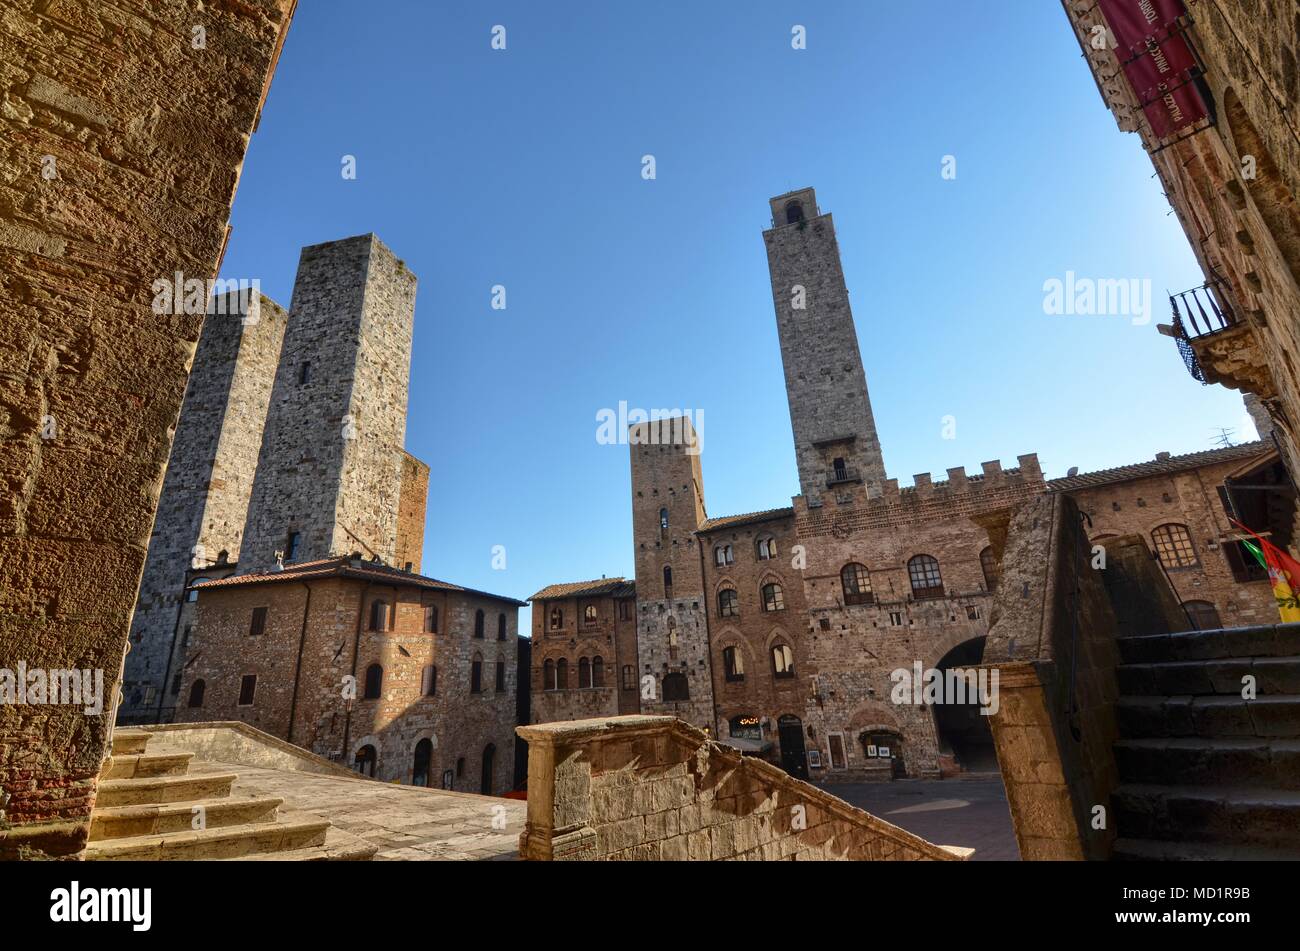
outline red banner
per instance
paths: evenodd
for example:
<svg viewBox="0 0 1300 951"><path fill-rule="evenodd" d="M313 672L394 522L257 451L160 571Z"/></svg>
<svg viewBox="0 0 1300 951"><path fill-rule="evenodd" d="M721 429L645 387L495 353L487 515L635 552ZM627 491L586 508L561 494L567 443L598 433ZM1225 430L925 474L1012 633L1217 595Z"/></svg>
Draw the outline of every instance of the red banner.
<svg viewBox="0 0 1300 951"><path fill-rule="evenodd" d="M1098 5L1117 40L1122 61L1138 47L1143 46L1147 38L1162 33L1181 16L1187 12L1183 0L1098 0Z"/></svg>

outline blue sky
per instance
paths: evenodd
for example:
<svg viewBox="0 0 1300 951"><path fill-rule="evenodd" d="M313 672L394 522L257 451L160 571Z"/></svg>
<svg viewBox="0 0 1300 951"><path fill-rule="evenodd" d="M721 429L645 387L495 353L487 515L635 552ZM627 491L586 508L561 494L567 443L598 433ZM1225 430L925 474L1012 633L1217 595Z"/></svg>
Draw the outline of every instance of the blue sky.
<svg viewBox="0 0 1300 951"><path fill-rule="evenodd" d="M704 481L711 516L787 505L798 483L762 238L769 197L809 185L834 216L886 466L906 486L911 476L1037 452L1049 477L1209 447L1219 427L1252 439L1238 393L1195 383L1155 323L1168 321L1167 295L1203 281L1136 136L1121 133L1103 105L1058 3L1042 0L902 4L868 0L783 2L488 2L311 0L300 5L242 173L222 277L260 278L263 292L288 306L300 246L375 231L420 277L406 446L432 466L424 573L522 599L547 583L632 573L628 448L596 443L597 411L619 405L688 408L705 412ZM1154 319L1045 315L1043 282L1072 270L1081 277L1150 279ZM793 25L807 27L807 49L791 49ZM657 179L642 180L641 157L655 155ZM506 27L506 50L489 48L495 24ZM342 178L342 156L356 155L357 179ZM507 309L490 308L495 284L506 286ZM492 546L506 546L506 570L492 569ZM940 176L944 155L956 157L956 179ZM956 417L956 439L941 438L944 416Z"/></svg>

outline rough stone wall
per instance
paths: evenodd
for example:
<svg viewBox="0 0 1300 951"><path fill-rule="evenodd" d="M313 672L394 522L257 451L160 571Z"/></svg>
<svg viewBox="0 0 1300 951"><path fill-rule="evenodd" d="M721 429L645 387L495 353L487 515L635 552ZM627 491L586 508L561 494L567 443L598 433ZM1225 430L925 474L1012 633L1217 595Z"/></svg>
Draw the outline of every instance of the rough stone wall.
<svg viewBox="0 0 1300 951"><path fill-rule="evenodd" d="M771 199L774 228L764 232L801 489L809 504L816 505L828 491L827 473L838 456L867 483L882 483L886 476L831 214L819 214L814 189L805 189ZM792 200L801 202L805 219L796 224L786 224L786 204ZM798 287L803 289L802 306L797 306Z"/></svg>
<svg viewBox="0 0 1300 951"><path fill-rule="evenodd" d="M689 453L687 444L649 444L634 426L630 436L637 602L639 678L653 677L652 689L640 692L643 712L674 715L702 728L712 728L714 718L706 609L701 557L695 533L705 519L700 453ZM671 674L685 675L689 690L689 700L671 701L663 699L664 676ZM671 567L673 582L671 598L665 591L663 568ZM668 510L668 528L661 528L660 509ZM675 631L677 647L669 646ZM682 423L693 433L688 420Z"/></svg>
<svg viewBox="0 0 1300 951"><path fill-rule="evenodd" d="M280 365L275 379L241 551L241 572L270 569L276 564L275 551L284 549L291 531L301 533L298 562L358 551L392 565L396 548L416 279L373 234L303 248ZM303 383L303 363L310 363L310 379Z"/></svg>
<svg viewBox="0 0 1300 951"><path fill-rule="evenodd" d="M518 728L530 745L528 820L520 841L520 857L533 860L739 861L744 860L961 860L972 851L939 847L862 811L806 783L792 779L777 767L710 742L703 732L669 717L630 716Z"/></svg>
<svg viewBox="0 0 1300 951"><path fill-rule="evenodd" d="M70 707L6 707L0 711L0 782L7 797L0 832L0 855L66 855L84 845L155 507L203 316L152 313L152 283L177 272L203 280L216 277L238 174L294 5L292 0L262 0L204 5L164 0L130 11L104 0L10 0L0 6L0 283L6 305L0 348L0 665L103 670L106 709L96 718ZM194 26L207 30L204 49L193 46Z"/></svg>
<svg viewBox="0 0 1300 951"><path fill-rule="evenodd" d="M286 326L286 311L264 296L253 311L228 294L205 319L172 446L132 624L131 651L126 660L120 721L125 723L159 721L173 698L165 684L186 598L186 579L190 568L237 561L271 390Z"/></svg>
<svg viewBox="0 0 1300 951"><path fill-rule="evenodd" d="M430 466L403 451L394 567L404 568L410 564L410 570L418 574L421 570L425 528Z"/></svg>
<svg viewBox="0 0 1300 951"><path fill-rule="evenodd" d="M774 744L774 758L780 755L778 721L783 715L806 719L805 706L816 671L811 667L808 650L807 615L802 572L793 566L797 537L792 514L774 519L717 528L700 534L705 567L705 581L716 708L715 737L730 736L730 721L737 716L760 717L763 739ZM795 677L777 678L771 652L778 642L792 647ZM785 610L765 612L760 589L769 582L781 585ZM723 653L730 647L736 648L744 665L744 679L728 681ZM726 588L736 589L740 616L720 616L719 592ZM759 558L758 539L775 539L776 557ZM726 544L732 547L733 564L718 566L715 551Z"/></svg>
<svg viewBox="0 0 1300 951"><path fill-rule="evenodd" d="M479 792L483 749L495 745L492 792L499 795L512 789L516 693L517 607L487 596L367 583L354 579L312 580L310 609L305 585L295 582L256 584L206 590L200 595L198 629L183 676L177 722L240 720L320 755L351 765L358 750L367 745L376 747L376 778L412 783L415 746L426 737L434 744L430 769L434 785L441 785L445 770L453 773L452 789ZM397 606L391 631L369 631L370 603L380 597ZM377 662L383 669L381 698L365 699L366 670ZM258 676L254 705L238 705L241 678L248 673ZM249 636L252 610L260 606L269 607L265 634ZM438 633L423 632L425 604L439 607ZM205 680L204 702L200 709L186 706L195 679ZM482 659L481 693L471 693L471 664L476 656ZM435 695L424 695L424 670L431 665L437 669ZM347 704L342 683L355 671L356 699ZM475 611L485 611L485 637L473 637ZM506 639L497 640L497 616L506 614ZM496 690L496 662L504 663L504 690ZM296 701L294 687L300 642L302 653Z"/></svg>
<svg viewBox="0 0 1300 951"><path fill-rule="evenodd" d="M616 715L620 713L621 671L624 664L637 665L636 653L619 654L619 601L611 596L585 598L567 598L534 602L532 611L531 698L530 722L537 723ZM586 658L590 664L597 656L603 661L603 684L580 687L579 672L580 659ZM565 688L547 689L544 679L545 663L557 664L560 660L566 661L567 673ZM550 624L550 615L557 606L563 613L563 626L553 629ZM589 604L597 608L597 621L591 625L584 623L584 610ZM622 625L635 627L635 620Z"/></svg>

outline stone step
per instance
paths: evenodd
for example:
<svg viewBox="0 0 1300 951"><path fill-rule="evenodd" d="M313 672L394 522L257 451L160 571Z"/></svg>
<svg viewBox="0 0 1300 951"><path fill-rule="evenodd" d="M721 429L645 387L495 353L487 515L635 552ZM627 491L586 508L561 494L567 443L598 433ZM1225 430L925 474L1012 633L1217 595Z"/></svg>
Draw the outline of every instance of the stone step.
<svg viewBox="0 0 1300 951"><path fill-rule="evenodd" d="M1130 664L1272 656L1288 656L1300 654L1300 624L1275 624L1119 638L1118 645L1123 663Z"/></svg>
<svg viewBox="0 0 1300 951"><path fill-rule="evenodd" d="M1300 740L1283 738L1228 737L1206 738L1175 738L1122 739L1113 746L1121 783L1176 785L1272 787L1289 790L1300 789Z"/></svg>
<svg viewBox="0 0 1300 951"><path fill-rule="evenodd" d="M1147 695L1242 695L1243 679L1247 675L1255 677L1256 696L1275 694L1300 694L1300 654L1282 656L1256 657L1124 664L1116 668L1120 695Z"/></svg>
<svg viewBox="0 0 1300 951"><path fill-rule="evenodd" d="M330 826L323 845L285 851L258 853L221 859L231 861L370 861L379 850L379 846L353 835L344 833L336 827Z"/></svg>
<svg viewBox="0 0 1300 951"><path fill-rule="evenodd" d="M1300 849L1300 790L1270 789L1266 788L1173 786L1129 784L1118 787L1112 797L1116 826L1122 837L1182 842L1217 842Z"/></svg>
<svg viewBox="0 0 1300 951"><path fill-rule="evenodd" d="M170 752L166 753L113 754L105 763L100 774L101 779L124 779L171 775L183 775L187 773L193 754L188 752Z"/></svg>
<svg viewBox="0 0 1300 951"><path fill-rule="evenodd" d="M174 775L125 779L108 779L99 781L95 809L117 806L171 803L227 798L238 775L232 772L207 772L202 774Z"/></svg>
<svg viewBox="0 0 1300 951"><path fill-rule="evenodd" d="M1195 842L1176 842L1153 840L1120 838L1115 841L1111 860L1124 861L1295 861L1300 859L1300 848L1274 848L1266 846Z"/></svg>
<svg viewBox="0 0 1300 951"><path fill-rule="evenodd" d="M256 823L163 834L110 839L88 844L82 858L89 861L123 860L140 861L203 860L240 857L263 853L311 848L324 845L330 821L314 817L302 816L269 823Z"/></svg>
<svg viewBox="0 0 1300 951"><path fill-rule="evenodd" d="M1300 737L1300 694L1271 694L1248 701L1237 695L1193 696L1124 696L1118 700L1118 721L1121 736L1128 738L1243 736L1250 737Z"/></svg>
<svg viewBox="0 0 1300 951"><path fill-rule="evenodd" d="M134 836L157 835L194 830L197 809L202 809L202 820L206 828L273 822L284 799L276 797L254 797L103 807L98 806L92 811L90 842Z"/></svg>
<svg viewBox="0 0 1300 951"><path fill-rule="evenodd" d="M112 737L112 755L126 755L144 753L151 736L147 731L135 731L123 729L114 729Z"/></svg>

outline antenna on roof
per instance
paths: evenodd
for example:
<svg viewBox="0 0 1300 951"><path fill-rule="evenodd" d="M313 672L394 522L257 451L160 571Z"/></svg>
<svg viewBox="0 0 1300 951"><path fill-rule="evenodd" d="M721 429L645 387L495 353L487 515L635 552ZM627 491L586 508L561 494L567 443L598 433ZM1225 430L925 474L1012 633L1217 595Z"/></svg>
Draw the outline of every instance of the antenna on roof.
<svg viewBox="0 0 1300 951"><path fill-rule="evenodd" d="M1215 436L1211 437L1211 441L1221 448L1229 448L1236 444L1231 439L1236 430L1220 428Z"/></svg>
<svg viewBox="0 0 1300 951"><path fill-rule="evenodd" d="M1078 475L1079 471L1079 467L1073 466L1068 469L1067 473L1067 477L1074 477Z"/></svg>

